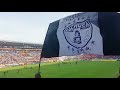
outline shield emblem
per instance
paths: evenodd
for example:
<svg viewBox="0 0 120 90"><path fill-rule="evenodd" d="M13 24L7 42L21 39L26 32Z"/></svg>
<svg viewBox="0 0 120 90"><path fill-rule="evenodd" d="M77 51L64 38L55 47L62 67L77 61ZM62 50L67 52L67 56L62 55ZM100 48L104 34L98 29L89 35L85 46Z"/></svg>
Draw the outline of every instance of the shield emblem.
<svg viewBox="0 0 120 90"><path fill-rule="evenodd" d="M92 37L93 29L92 25L89 19L87 19L81 22L77 22L73 24L69 25L63 30L63 34L67 42L72 46L78 49L81 48L85 47L89 42L90 41Z"/></svg>

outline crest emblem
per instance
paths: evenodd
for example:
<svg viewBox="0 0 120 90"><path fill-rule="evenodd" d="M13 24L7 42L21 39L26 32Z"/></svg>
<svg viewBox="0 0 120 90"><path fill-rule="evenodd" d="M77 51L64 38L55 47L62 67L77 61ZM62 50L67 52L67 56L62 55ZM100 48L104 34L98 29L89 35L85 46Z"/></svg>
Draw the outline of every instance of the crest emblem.
<svg viewBox="0 0 120 90"><path fill-rule="evenodd" d="M78 49L81 48L85 47L89 42L90 41L92 37L93 29L92 25L89 19L87 19L81 22L76 22L73 24L66 26L64 30L63 29L63 34L67 42L72 46Z"/></svg>

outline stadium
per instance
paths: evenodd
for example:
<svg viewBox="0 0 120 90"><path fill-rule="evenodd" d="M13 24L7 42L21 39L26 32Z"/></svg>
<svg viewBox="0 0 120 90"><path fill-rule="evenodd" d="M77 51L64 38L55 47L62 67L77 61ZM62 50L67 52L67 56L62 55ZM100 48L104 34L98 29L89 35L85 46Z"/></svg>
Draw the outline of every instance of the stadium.
<svg viewBox="0 0 120 90"><path fill-rule="evenodd" d="M59 19L56 18L57 21L51 22L48 17L53 18L46 14L42 15L41 13L33 14L19 14L13 13L18 17L10 17L14 15L9 12L8 15L1 14L2 18L1 19L0 28L1 26L0 41L0 78L120 78L120 38L119 31L120 15L116 13L104 13L96 12L76 13L76 14ZM23 41L39 42L43 43L43 39L45 44L30 43L26 42L17 42L22 40L27 39ZM44 38L45 30L49 22L49 26L46 34L45 41ZM20 30L20 32L15 33L15 30ZM60 14L52 15L54 20L54 17ZM9 39L10 40L16 40L14 41L4 41ZM31 15L33 17L27 17ZM43 22L44 20L46 23L46 24ZM24 19L23 15L25 15ZM22 33L22 35L19 34Z"/></svg>
<svg viewBox="0 0 120 90"><path fill-rule="evenodd" d="M0 41L0 67L3 68L1 67L11 66L25 64L32 63L30 62L34 61L32 62L39 61L40 54L42 46L43 45L29 43L13 42L4 41Z"/></svg>

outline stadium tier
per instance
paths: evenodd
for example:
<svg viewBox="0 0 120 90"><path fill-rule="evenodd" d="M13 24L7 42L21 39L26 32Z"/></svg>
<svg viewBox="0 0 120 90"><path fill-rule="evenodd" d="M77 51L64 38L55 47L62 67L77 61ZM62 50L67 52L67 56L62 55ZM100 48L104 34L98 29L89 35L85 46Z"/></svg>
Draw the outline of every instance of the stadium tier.
<svg viewBox="0 0 120 90"><path fill-rule="evenodd" d="M31 49L41 49L42 47L42 45L40 44L29 43L17 42L4 41L0 41L0 48L11 48L24 49L22 48L28 49L26 48Z"/></svg>

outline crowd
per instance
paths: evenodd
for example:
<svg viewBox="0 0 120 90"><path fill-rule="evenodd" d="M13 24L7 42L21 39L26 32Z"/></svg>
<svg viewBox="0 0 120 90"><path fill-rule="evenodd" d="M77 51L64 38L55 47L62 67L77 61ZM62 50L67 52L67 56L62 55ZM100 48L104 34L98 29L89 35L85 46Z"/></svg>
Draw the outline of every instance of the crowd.
<svg viewBox="0 0 120 90"><path fill-rule="evenodd" d="M80 54L82 55L70 56L64 56L58 57L46 58L42 58L42 61L45 62L54 62L58 61L59 63L59 61L72 60L88 60L88 61L92 60L96 60L97 58L97 60L106 59L106 60L115 59L117 60L120 59L120 56L109 55L109 56L100 55L92 54Z"/></svg>
<svg viewBox="0 0 120 90"><path fill-rule="evenodd" d="M29 50L31 49L25 50L21 49L17 50L13 50L12 49L8 50L0 50L0 66L3 67L1 66L5 67L3 66L17 65L22 65L34 63L39 62L41 50L34 50L36 49Z"/></svg>
<svg viewBox="0 0 120 90"><path fill-rule="evenodd" d="M70 56L64 56L58 57L46 58L42 58L42 61L46 62L44 61L49 62L54 62L58 61L71 60L91 60L97 58L97 55L93 54L80 54L82 55Z"/></svg>
<svg viewBox="0 0 120 90"><path fill-rule="evenodd" d="M1 50L0 48L0 68L3 67L9 66L22 65L31 64L38 63L40 58L41 50L39 49L11 49ZM119 59L120 57L120 56L106 56L91 54L80 54L82 55L72 56L66 56L58 57L46 58L42 58L42 62L57 62L67 60L85 60L100 59Z"/></svg>

